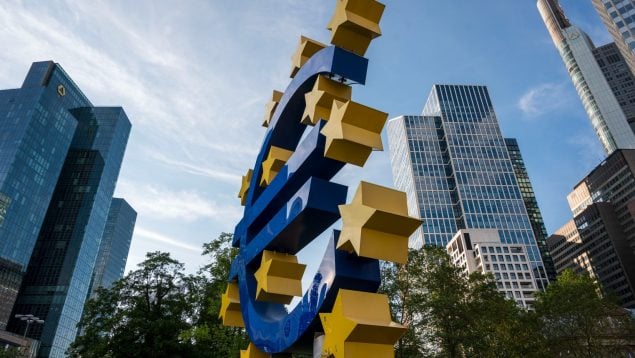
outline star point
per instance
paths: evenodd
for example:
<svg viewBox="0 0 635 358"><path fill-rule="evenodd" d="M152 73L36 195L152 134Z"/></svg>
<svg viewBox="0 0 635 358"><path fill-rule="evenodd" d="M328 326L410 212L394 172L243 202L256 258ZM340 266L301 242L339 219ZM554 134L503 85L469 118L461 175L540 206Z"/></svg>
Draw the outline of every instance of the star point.
<svg viewBox="0 0 635 358"><path fill-rule="evenodd" d="M338 0L334 14L327 27L331 32L331 44L348 50L363 57L373 39L382 35L379 24L385 7L386 6L374 0Z"/></svg>
<svg viewBox="0 0 635 358"><path fill-rule="evenodd" d="M407 328L391 320L387 295L340 289L338 293L331 313L320 313L320 319L325 333L322 351L322 356L340 358L363 357L363 356L380 358L387 357L394 357L394 345L405 332Z"/></svg>
<svg viewBox="0 0 635 358"><path fill-rule="evenodd" d="M381 139L381 132L389 114L351 101L343 102L334 99L329 120L323 128L321 132L326 138L325 153L325 157L352 164L359 166L363 166L373 150L383 150L383 145Z"/></svg>
<svg viewBox="0 0 635 358"><path fill-rule="evenodd" d="M235 327L244 327L244 323L240 306L239 288L237 283L232 282L228 284L225 293L221 297L221 306L219 316L222 320L223 325Z"/></svg>
<svg viewBox="0 0 635 358"><path fill-rule="evenodd" d="M257 282L256 296L256 300L272 302L284 304L289 304L294 296L302 296L301 280L307 265L299 264L296 256L264 250L262 256L261 265L254 275Z"/></svg>
<svg viewBox="0 0 635 358"><path fill-rule="evenodd" d="M351 100L352 91L351 87L340 82L328 78L322 75L317 78L312 91L305 94L305 100L306 104L304 113L303 113L301 123L309 125L313 125L317 124L319 120L329 120L333 103L334 100L343 101Z"/></svg>
<svg viewBox="0 0 635 358"><path fill-rule="evenodd" d="M240 358L267 358L271 357L271 355L263 352L256 347L252 342L250 342L246 350L241 350L240 353Z"/></svg>
<svg viewBox="0 0 635 358"><path fill-rule="evenodd" d="M408 216L406 194L397 190L361 181L359 186L351 203L339 206L342 219L342 230L336 248L350 252L354 252L360 256L405 264L408 256L408 238L421 224L421 220Z"/></svg>
<svg viewBox="0 0 635 358"><path fill-rule="evenodd" d="M267 127L269 126L279 102L282 99L283 93L279 91L275 90L273 90L271 102L270 100L265 107L265 114L262 125L263 127Z"/></svg>
<svg viewBox="0 0 635 358"><path fill-rule="evenodd" d="M270 184L294 152L289 150L275 146L271 146L266 160L262 162L262 173L260 181L260 186L264 187Z"/></svg>
<svg viewBox="0 0 635 358"><path fill-rule="evenodd" d="M292 68L290 76L293 79L297 73L304 64L316 53L322 49L326 47L326 45L314 40L304 36L301 36L300 41L298 47L292 57Z"/></svg>
<svg viewBox="0 0 635 358"><path fill-rule="evenodd" d="M253 170L249 169L246 174L242 176L241 183L241 187L238 194L238 198L240 198L241 204L243 207L246 203L247 198L247 194L249 190L253 174Z"/></svg>

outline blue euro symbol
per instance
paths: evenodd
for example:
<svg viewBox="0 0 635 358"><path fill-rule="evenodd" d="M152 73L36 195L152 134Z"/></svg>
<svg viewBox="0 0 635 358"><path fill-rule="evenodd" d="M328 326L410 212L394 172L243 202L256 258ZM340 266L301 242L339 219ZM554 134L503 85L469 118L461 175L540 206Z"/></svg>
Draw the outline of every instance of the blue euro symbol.
<svg viewBox="0 0 635 358"><path fill-rule="evenodd" d="M322 331L319 312L330 312L339 289L376 292L380 284L379 261L334 249L340 232L333 230L326 252L310 286L298 304L289 312L284 304L256 300L257 283L254 275L259 266L263 251L267 250L295 255L324 232L341 217L337 206L345 204L348 187L330 181L346 164L324 156L326 138L319 132L326 122L321 120L312 128L300 123L305 106L305 94L311 90L318 76L323 75L352 83L365 84L368 59L334 46L330 46L318 51L302 66L286 89L271 119L267 133L257 159L247 195L243 217L235 229L233 246L241 248L230 269L229 281L238 283L242 316L247 331L253 344L265 353L278 353L310 349L315 333ZM262 164L272 146L292 151L292 155L267 187L261 187Z"/></svg>

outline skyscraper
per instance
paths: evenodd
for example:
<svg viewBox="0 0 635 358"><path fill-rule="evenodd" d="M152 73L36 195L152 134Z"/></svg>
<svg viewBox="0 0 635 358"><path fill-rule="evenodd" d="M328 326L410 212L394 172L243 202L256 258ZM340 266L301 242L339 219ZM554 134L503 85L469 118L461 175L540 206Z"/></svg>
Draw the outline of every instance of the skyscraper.
<svg viewBox="0 0 635 358"><path fill-rule="evenodd" d="M617 149L635 149L635 135L630 127L625 114L600 66L596 57L597 52L595 47L588 35L569 22L557 0L538 0L537 5L539 11L556 47L557 47L594 129L606 153L610 154Z"/></svg>
<svg viewBox="0 0 635 358"><path fill-rule="evenodd" d="M395 186L408 194L410 214L421 217L423 221L422 228L411 239L411 246L419 246L424 243L445 247L459 229L496 229L502 244L522 244L539 288L547 284L547 276L506 145L501 133L487 89L483 86L434 85L421 116L402 116L390 120L388 124L388 136Z"/></svg>
<svg viewBox="0 0 635 358"><path fill-rule="evenodd" d="M605 293L614 293L624 307L635 308L635 150L617 150L588 174L574 189L567 198L574 217L547 239L558 273L568 268L578 272L586 272L593 276L601 285Z"/></svg>
<svg viewBox="0 0 635 358"><path fill-rule="evenodd" d="M115 281L122 278L126 264L137 215L136 211L123 199L117 198L113 198L111 203L105 228L102 236L94 270L93 271L89 293L89 297L100 287L108 287Z"/></svg>
<svg viewBox="0 0 635 358"><path fill-rule="evenodd" d="M128 138L131 125L123 110L118 107L84 107L70 110L78 120L78 125L30 261L13 310L13 314L33 314L45 320L44 324L33 327L28 335L42 342L38 356L49 357L63 357L68 347L75 337L87 295L92 274ZM22 328L19 320L11 319L7 330L17 332Z"/></svg>
<svg viewBox="0 0 635 358"><path fill-rule="evenodd" d="M41 341L39 356L62 357L76 333L76 325L82 312L95 262L124 153L131 125L122 108L94 107L77 86L58 64L49 61L33 63L21 88L0 91L0 341L12 344L17 342L9 332L18 333L20 337L26 332L22 322L11 318L16 314L32 314L46 321L43 325L34 325L26 335ZM34 348L37 341L26 341Z"/></svg>
<svg viewBox="0 0 635 358"><path fill-rule="evenodd" d="M0 90L0 331L5 328L23 276L25 272L49 203L54 190L77 125L77 119L68 109L91 106L90 102L59 65L52 62L38 62L33 64L20 89Z"/></svg>
<svg viewBox="0 0 635 358"><path fill-rule="evenodd" d="M632 73L635 73L635 30L631 26L635 21L635 6L635 0L592 0L594 6L600 15L602 20L614 39L615 43L626 62Z"/></svg>
<svg viewBox="0 0 635 358"><path fill-rule="evenodd" d="M517 140L513 138L505 138L505 142L514 170L520 191L522 197L526 208L534 235L543 260L548 279L552 282L556 280L557 273L547 245L547 231L535 195Z"/></svg>

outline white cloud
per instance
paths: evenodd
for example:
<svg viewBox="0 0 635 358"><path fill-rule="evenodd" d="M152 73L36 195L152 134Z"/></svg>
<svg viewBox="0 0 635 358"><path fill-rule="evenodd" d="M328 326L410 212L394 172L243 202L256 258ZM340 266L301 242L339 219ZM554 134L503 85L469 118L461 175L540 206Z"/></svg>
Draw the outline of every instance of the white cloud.
<svg viewBox="0 0 635 358"><path fill-rule="evenodd" d="M217 179L234 185L238 187L242 177L241 175L213 168L217 166L210 163L210 166L205 166L191 163L180 160L173 159L162 153L156 152L151 154L152 158L174 169L175 168L190 174L202 176Z"/></svg>
<svg viewBox="0 0 635 358"><path fill-rule="evenodd" d="M197 252L202 252L202 247L197 247L164 235L147 229L139 226L136 226L134 230L133 237L139 237L163 243L176 247L190 251Z"/></svg>
<svg viewBox="0 0 635 358"><path fill-rule="evenodd" d="M174 191L152 184L133 183L128 181L121 181L117 188L117 196L123 196L138 212L140 217L158 219L165 219L191 222L202 219L210 219L220 222L230 222L237 221L241 214L238 205L238 199L235 200L236 205L221 205L214 201L205 198L200 194L193 190Z"/></svg>
<svg viewBox="0 0 635 358"><path fill-rule="evenodd" d="M566 107L570 103L571 95L568 84L564 83L545 83L531 88L524 93L518 101L517 104L518 108L528 117L539 117L545 114L548 114Z"/></svg>

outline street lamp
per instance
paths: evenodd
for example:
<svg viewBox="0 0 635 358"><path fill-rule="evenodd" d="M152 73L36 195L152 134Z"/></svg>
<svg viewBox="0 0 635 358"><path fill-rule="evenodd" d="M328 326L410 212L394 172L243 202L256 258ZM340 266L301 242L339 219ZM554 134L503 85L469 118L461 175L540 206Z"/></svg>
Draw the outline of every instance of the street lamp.
<svg viewBox="0 0 635 358"><path fill-rule="evenodd" d="M43 324L45 321L40 319L40 318L30 314L22 315L24 314L16 314L14 318L18 318L23 321L26 321L26 328L24 333L23 338L27 338L26 337L30 324L33 323Z"/></svg>

